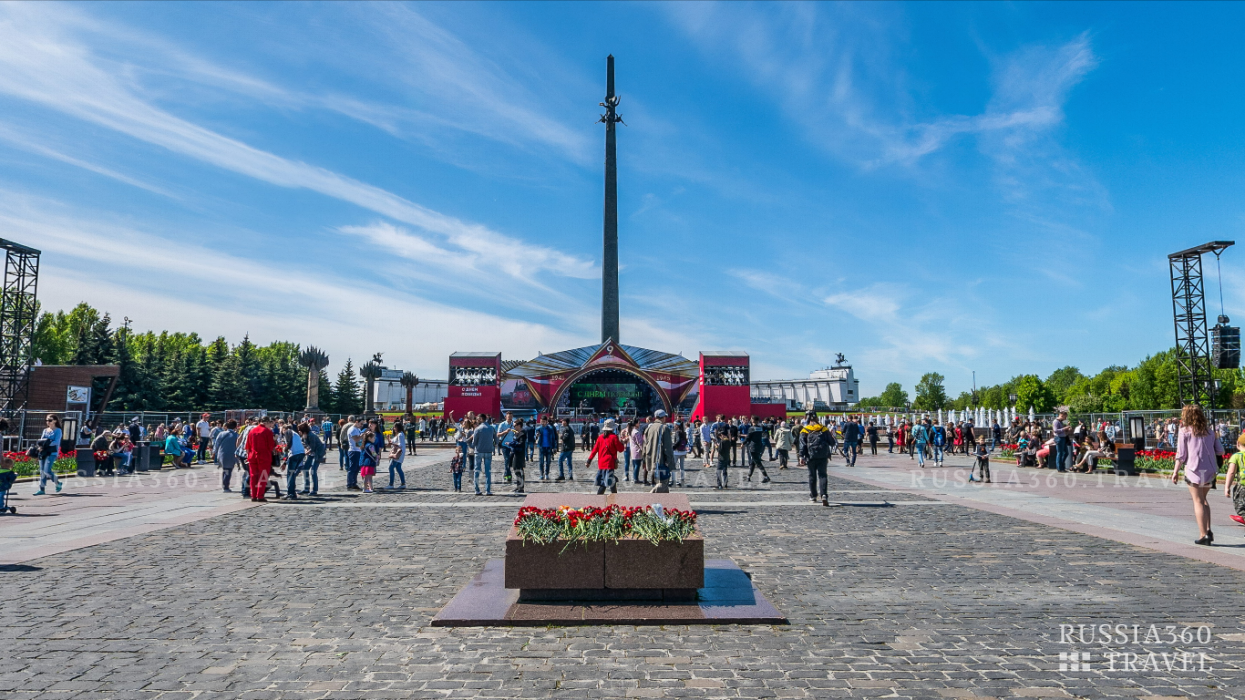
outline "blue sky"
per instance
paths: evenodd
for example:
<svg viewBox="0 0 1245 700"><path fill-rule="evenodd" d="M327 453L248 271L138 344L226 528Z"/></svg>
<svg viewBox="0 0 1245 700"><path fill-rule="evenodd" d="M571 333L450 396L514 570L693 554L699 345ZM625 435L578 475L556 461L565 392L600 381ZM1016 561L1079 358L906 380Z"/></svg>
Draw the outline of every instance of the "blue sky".
<svg viewBox="0 0 1245 700"><path fill-rule="evenodd" d="M335 365L383 350L389 363L439 378L449 352L497 350L516 360L598 340L603 128L598 123L606 54L614 53L624 126L619 135L622 341L694 357L700 349L747 349L757 378L802 377L843 351L855 365L865 394L939 370L953 393L1021 373L1130 364L1173 343L1165 254L1209 240L1237 238L1243 225L1242 6L1229 4L651 4L631 3L363 4L5 4L0 15L0 236L44 249L40 296L46 308L66 308L84 300L145 328L301 341L326 347ZM1245 313L1245 252L1230 250L1223 258L1228 315Z"/></svg>

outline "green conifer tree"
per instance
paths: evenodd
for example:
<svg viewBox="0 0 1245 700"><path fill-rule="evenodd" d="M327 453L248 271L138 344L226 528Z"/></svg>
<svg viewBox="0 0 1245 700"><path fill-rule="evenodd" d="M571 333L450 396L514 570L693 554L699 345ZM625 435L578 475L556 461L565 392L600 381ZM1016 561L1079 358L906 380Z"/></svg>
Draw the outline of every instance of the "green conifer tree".
<svg viewBox="0 0 1245 700"><path fill-rule="evenodd" d="M362 400L356 375L351 359L348 360L338 375L333 390L333 394L335 401L335 407L338 413L347 414L361 414L363 410Z"/></svg>

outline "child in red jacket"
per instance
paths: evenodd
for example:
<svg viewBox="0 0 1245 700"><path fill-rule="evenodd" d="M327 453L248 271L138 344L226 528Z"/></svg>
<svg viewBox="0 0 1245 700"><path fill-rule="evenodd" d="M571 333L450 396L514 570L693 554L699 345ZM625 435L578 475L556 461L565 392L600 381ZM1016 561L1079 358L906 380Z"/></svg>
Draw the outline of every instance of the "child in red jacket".
<svg viewBox="0 0 1245 700"><path fill-rule="evenodd" d="M594 457L598 457L598 471L595 482L598 486L598 495L604 494L607 486L612 493L617 493L617 480L614 474L617 464L617 455L625 450L625 446L615 433L616 426L614 419L607 419L603 424L602 433L597 439L586 461L586 466L590 466Z"/></svg>

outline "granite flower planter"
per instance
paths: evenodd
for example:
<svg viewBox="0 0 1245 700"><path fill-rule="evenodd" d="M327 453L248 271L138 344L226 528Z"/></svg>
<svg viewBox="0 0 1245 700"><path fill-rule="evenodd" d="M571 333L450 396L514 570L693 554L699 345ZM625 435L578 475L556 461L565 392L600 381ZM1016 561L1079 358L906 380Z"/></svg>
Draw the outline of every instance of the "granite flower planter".
<svg viewBox="0 0 1245 700"><path fill-rule="evenodd" d="M520 600L695 600L697 589L704 586L704 539L699 533L682 541L666 541L655 545L647 540L629 538L611 542L578 543L568 547L564 541L547 544L524 543L513 526L506 540L505 588L520 589ZM622 494L603 496L564 494L532 494L523 505L541 508L619 505L625 507L645 506L660 503L666 508L691 510L687 497L680 494Z"/></svg>

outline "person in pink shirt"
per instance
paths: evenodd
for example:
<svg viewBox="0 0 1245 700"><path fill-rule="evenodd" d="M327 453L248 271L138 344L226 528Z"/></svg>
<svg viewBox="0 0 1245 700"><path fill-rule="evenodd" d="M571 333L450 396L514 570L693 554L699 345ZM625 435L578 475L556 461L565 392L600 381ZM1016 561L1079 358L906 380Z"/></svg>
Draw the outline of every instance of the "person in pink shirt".
<svg viewBox="0 0 1245 700"><path fill-rule="evenodd" d="M1194 544L1209 545L1213 543L1210 508L1207 498L1209 491L1215 483L1218 472L1218 456L1223 455L1223 446L1214 434L1210 431L1207 419L1201 407L1196 405L1187 405L1182 409L1181 424L1176 441L1176 454L1172 482L1178 483L1182 468L1194 505L1194 512L1200 535Z"/></svg>

